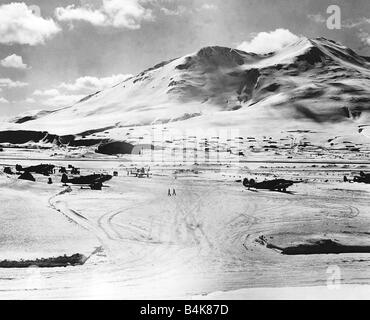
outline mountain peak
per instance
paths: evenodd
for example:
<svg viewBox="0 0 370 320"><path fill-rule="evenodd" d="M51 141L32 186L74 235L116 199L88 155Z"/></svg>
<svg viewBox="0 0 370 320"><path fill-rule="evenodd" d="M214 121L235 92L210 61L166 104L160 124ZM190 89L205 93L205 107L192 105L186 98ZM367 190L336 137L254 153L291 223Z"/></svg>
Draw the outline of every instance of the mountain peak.
<svg viewBox="0 0 370 320"><path fill-rule="evenodd" d="M184 126L195 121L203 121L210 126L217 124L221 126L224 120L233 125L245 125L240 115L248 119L266 117L264 121L269 124L271 114L276 119L287 117L297 124L302 119L319 123L357 119L367 113L370 63L351 50L334 41L323 38L310 39L303 37L280 50L266 54L256 54L221 46L207 46L192 54L160 63L119 85L84 99L70 107L61 109L51 113L30 115L19 118L7 127L7 129L40 130L62 135L78 134L86 131L100 129L96 127L107 128L119 125L123 127L133 126L138 127L156 123L184 122ZM351 97L347 93L356 92L357 96ZM213 121L218 114L218 121Z"/></svg>
<svg viewBox="0 0 370 320"><path fill-rule="evenodd" d="M348 63L354 66L360 66L361 68L370 69L370 66L367 60L359 55L351 49L333 40L327 39L323 37L321 37L310 40L312 44L327 56L333 60L348 64Z"/></svg>
<svg viewBox="0 0 370 320"><path fill-rule="evenodd" d="M231 56L233 57L238 56L242 56L246 54L248 54L247 53L241 50L236 49L228 47L218 46L209 46L201 48L197 53L197 56L202 57L207 57L223 55L224 56ZM251 55L256 55L255 53L251 53Z"/></svg>
<svg viewBox="0 0 370 320"><path fill-rule="evenodd" d="M245 63L245 59L248 54L242 51L235 49L226 47L216 46L210 46L200 49L195 56L203 62L207 62L209 64L217 65L222 66L241 65ZM251 55L256 56L256 53Z"/></svg>

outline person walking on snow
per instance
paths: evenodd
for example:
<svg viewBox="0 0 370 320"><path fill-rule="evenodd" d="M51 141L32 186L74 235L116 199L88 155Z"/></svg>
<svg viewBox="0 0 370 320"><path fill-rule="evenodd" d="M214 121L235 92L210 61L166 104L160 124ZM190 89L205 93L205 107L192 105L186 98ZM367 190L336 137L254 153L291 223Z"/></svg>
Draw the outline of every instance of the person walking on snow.
<svg viewBox="0 0 370 320"><path fill-rule="evenodd" d="M172 190L168 189L168 196L171 196L171 191Z"/></svg>
<svg viewBox="0 0 370 320"><path fill-rule="evenodd" d="M174 188L173 187L173 191L172 195L175 196L176 196L176 192Z"/></svg>

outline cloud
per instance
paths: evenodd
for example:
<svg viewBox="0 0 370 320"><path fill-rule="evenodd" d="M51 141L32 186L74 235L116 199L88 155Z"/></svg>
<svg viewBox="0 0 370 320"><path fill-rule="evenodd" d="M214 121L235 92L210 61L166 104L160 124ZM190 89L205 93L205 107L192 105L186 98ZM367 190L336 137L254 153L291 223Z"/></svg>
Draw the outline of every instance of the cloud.
<svg viewBox="0 0 370 320"><path fill-rule="evenodd" d="M25 69L27 69L28 68L27 64L23 63L23 61L22 57L15 54L13 54L9 56L0 61L1 66L8 68Z"/></svg>
<svg viewBox="0 0 370 320"><path fill-rule="evenodd" d="M56 16L59 21L74 21L72 20L81 21L85 21L97 26L103 26L107 24L106 16L102 12L98 10L94 10L88 7L75 7L74 5L70 5L65 8L58 7L55 12Z"/></svg>
<svg viewBox="0 0 370 320"><path fill-rule="evenodd" d="M23 101L26 103L28 103L32 104L36 102L37 101L33 98L28 98Z"/></svg>
<svg viewBox="0 0 370 320"><path fill-rule="evenodd" d="M117 84L128 79L133 76L129 74L119 74L117 75L113 75L109 77L98 78L96 77L87 76L76 79L74 83L62 83L59 87L60 89L64 89L68 91L77 92L84 93L82 92L90 93L106 89L112 87Z"/></svg>
<svg viewBox="0 0 370 320"><path fill-rule="evenodd" d="M33 92L33 95L36 96L40 97L55 96L59 95L61 93L56 89L50 89L48 90L43 90L45 91L39 90L37 90Z"/></svg>
<svg viewBox="0 0 370 320"><path fill-rule="evenodd" d="M202 11L206 11L217 10L218 8L216 5L207 3L205 3L199 7L193 8L189 8L183 5L179 5L173 8L169 8L161 6L159 10L163 13L168 16L182 16L186 14L195 14ZM156 5L162 5L162 3L167 1L160 0L162 1L157 1ZM170 2L168 3L173 5L177 1L168 1Z"/></svg>
<svg viewBox="0 0 370 320"><path fill-rule="evenodd" d="M34 98L30 97L25 99L19 100L15 100L11 102L13 103L22 104L26 103L28 104L32 104L36 103L36 100Z"/></svg>
<svg viewBox="0 0 370 320"><path fill-rule="evenodd" d="M100 78L88 76L78 78L74 82L70 83L62 83L53 88L45 90L38 90L34 91L32 95L39 100L42 105L46 106L59 107L68 106L72 105L88 95L89 94L109 88L127 79L133 75L129 75L119 74L117 75L113 75L109 77L104 77Z"/></svg>
<svg viewBox="0 0 370 320"><path fill-rule="evenodd" d="M26 83L18 81L14 81L8 78L0 78L0 88L19 88L23 87L28 86L28 83Z"/></svg>
<svg viewBox="0 0 370 320"><path fill-rule="evenodd" d="M24 3L12 3L8 4L0 5L0 43L5 44L15 44L13 43L33 45L42 44L48 39L51 38L61 30L55 22L51 19L45 19L40 16L35 15L29 7Z"/></svg>
<svg viewBox="0 0 370 320"><path fill-rule="evenodd" d="M237 48L244 51L248 52L252 52L260 54L263 54L279 50L299 40L299 37L295 35L288 30L279 28L273 31L267 32L261 32L256 35L252 40L242 42Z"/></svg>
<svg viewBox="0 0 370 320"><path fill-rule="evenodd" d="M206 3L202 5L201 8L201 9L206 10L217 10L218 8L216 5L212 4L211 4Z"/></svg>
<svg viewBox="0 0 370 320"><path fill-rule="evenodd" d="M370 24L370 18L362 17L361 18L349 20L345 20L342 24L343 27L346 28L350 28L348 29L359 27L365 24Z"/></svg>
<svg viewBox="0 0 370 320"><path fill-rule="evenodd" d="M42 105L49 107L61 107L70 106L76 103L80 100L86 96L84 95L71 95L59 94L61 95L54 96L42 101Z"/></svg>
<svg viewBox="0 0 370 320"><path fill-rule="evenodd" d="M0 97L0 104L6 104L10 102L6 99L2 97Z"/></svg>
<svg viewBox="0 0 370 320"><path fill-rule="evenodd" d="M351 29L351 28L355 28L365 24L370 24L370 18L364 17L359 17L361 18L352 19L348 19L344 21L341 23L341 27ZM314 22L319 24L323 24L327 22L327 17L325 17L321 14L317 14L309 14L307 17Z"/></svg>
<svg viewBox="0 0 370 320"><path fill-rule="evenodd" d="M324 23L328 20L321 14L309 14L307 17L311 20L315 22L316 23L320 23L318 24Z"/></svg>
<svg viewBox="0 0 370 320"><path fill-rule="evenodd" d="M72 105L82 99L86 95L82 94L65 94L54 88L50 89L44 90L38 90L34 91L32 95L37 98L40 103L41 104L48 107L63 107ZM26 101L30 103L35 103L36 101L34 98L30 97Z"/></svg>
<svg viewBox="0 0 370 320"><path fill-rule="evenodd" d="M370 46L370 33L364 31L360 31L360 33L358 35L359 38L362 43L367 46Z"/></svg>
<svg viewBox="0 0 370 320"><path fill-rule="evenodd" d="M188 12L187 8L184 6L180 6L175 9L170 9L163 7L160 9L165 15L170 16L179 16L184 14Z"/></svg>
<svg viewBox="0 0 370 320"><path fill-rule="evenodd" d="M139 0L103 0L102 6L99 8L94 8L93 6L87 5L81 7L77 7L74 5L70 5L66 7L60 7L56 8L55 13L56 18L60 21L84 21L92 24L96 26L109 26L117 28L138 29L141 27L141 23L145 21L153 21L154 19L151 9L144 8Z"/></svg>

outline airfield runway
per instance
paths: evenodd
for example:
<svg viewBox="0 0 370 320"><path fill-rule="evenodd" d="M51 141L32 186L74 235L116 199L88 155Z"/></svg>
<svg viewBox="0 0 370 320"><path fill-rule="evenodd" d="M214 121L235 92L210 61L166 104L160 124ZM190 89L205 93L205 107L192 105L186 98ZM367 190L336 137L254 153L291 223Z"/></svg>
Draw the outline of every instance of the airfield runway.
<svg viewBox="0 0 370 320"><path fill-rule="evenodd" d="M369 190L366 185L331 182L304 183L293 186L290 193L262 191L248 191L229 177L219 174L177 175L176 180L171 172L163 172L148 179L127 177L124 170L100 191L94 191L77 187L68 190L59 183L49 187L44 184L19 181L1 176L1 194L7 196L8 214L2 217L7 220L11 232L20 234L28 229L21 217L25 215L38 217L38 223L30 237L23 240L28 243L27 251L20 244L11 248L12 240L8 239L0 248L2 253L10 246L12 254L17 254L18 258L31 253L38 247L37 254L52 255L68 249L68 253L82 252L90 257L83 266L56 268L0 269L0 298L164 298L185 297L209 294L213 292L238 290L243 288L325 286L328 279L327 269L337 265L341 271L341 284L370 284L369 253L355 253L300 255L284 255L276 249L266 247L266 243L285 247L327 239L346 245L362 246L369 243ZM28 208L21 213L19 206L15 217L13 212L21 190L27 190L28 197L23 198L22 208ZM176 196L168 196L168 188L176 190ZM40 208L45 211L45 215L40 218ZM55 239L51 236L55 229Z"/></svg>

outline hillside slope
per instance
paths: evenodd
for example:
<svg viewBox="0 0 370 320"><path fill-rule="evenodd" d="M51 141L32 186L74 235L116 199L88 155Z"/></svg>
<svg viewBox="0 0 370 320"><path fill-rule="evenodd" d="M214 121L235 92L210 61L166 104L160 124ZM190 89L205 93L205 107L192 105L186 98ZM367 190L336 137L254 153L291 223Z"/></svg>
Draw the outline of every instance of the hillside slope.
<svg viewBox="0 0 370 320"><path fill-rule="evenodd" d="M99 139L127 140L128 128L134 131L144 130L165 124L168 130L181 131L233 129L243 135L275 135L291 130L308 130L322 132L324 141L330 135L360 135L368 131L370 104L370 64L367 58L358 55L350 49L332 41L323 38L313 39L301 38L299 41L279 51L261 55L223 47L206 47L196 53L166 62L161 63L109 89L92 94L71 106L51 112L39 112L31 116L20 116L12 122L2 126L1 131L11 130L36 131L51 134L53 139L47 138L48 143L54 141L54 136L75 137L92 140L99 132Z"/></svg>

